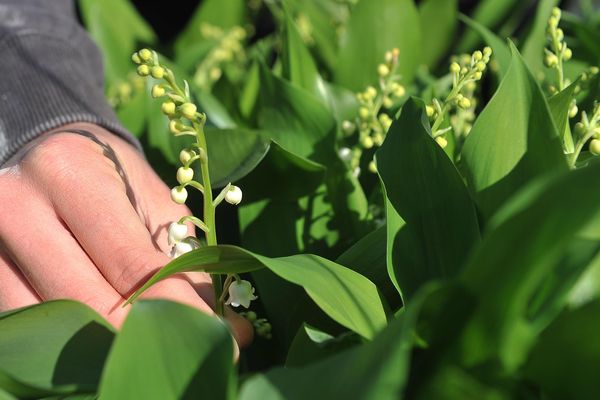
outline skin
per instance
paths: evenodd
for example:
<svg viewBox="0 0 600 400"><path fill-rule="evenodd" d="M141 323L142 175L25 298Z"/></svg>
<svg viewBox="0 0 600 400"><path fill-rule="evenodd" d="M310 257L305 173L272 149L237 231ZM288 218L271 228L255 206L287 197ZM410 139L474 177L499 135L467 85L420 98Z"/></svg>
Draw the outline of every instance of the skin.
<svg viewBox="0 0 600 400"><path fill-rule="evenodd" d="M85 123L75 123L44 134L0 170L0 312L49 300L67 298L85 303L102 315L117 328L121 326L130 308L121 306L125 300L150 276L168 262L167 228L171 222L191 213L187 207L173 203L170 199L169 190L138 151L133 146L101 127ZM202 273L188 273L169 278L150 288L142 297L168 299L189 305L211 315L214 301L209 275ZM241 348L252 341L253 329L246 320L229 309L225 313L233 335ZM64 131L84 130L88 135ZM191 224L188 232L195 232Z"/></svg>

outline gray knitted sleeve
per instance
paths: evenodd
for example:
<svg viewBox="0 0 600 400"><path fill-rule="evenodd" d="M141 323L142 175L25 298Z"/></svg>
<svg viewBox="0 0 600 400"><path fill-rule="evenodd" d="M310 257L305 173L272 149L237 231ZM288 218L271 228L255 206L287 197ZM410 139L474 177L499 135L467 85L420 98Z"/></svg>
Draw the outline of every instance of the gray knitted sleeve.
<svg viewBox="0 0 600 400"><path fill-rule="evenodd" d="M0 166L25 144L48 130L73 122L87 122L99 125L126 139L140 149L139 143L119 122L104 97L104 87L101 55L98 49L76 19L73 2L69 0L0 0Z"/></svg>

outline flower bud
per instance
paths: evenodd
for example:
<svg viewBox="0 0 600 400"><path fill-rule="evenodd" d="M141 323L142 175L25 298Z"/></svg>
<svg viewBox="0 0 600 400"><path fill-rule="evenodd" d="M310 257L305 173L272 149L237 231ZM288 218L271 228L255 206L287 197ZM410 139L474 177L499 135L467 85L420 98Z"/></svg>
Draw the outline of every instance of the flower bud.
<svg viewBox="0 0 600 400"><path fill-rule="evenodd" d="M373 139L369 136L364 136L360 141L361 144L363 148L368 149L372 148L374 144Z"/></svg>
<svg viewBox="0 0 600 400"><path fill-rule="evenodd" d="M187 237L188 233L188 228L186 224L181 224L177 222L172 222L168 229L168 244L173 245L181 241Z"/></svg>
<svg viewBox="0 0 600 400"><path fill-rule="evenodd" d="M189 165L188 164L193 157L194 157L195 153L186 149L184 149L180 151L179 158L181 163L185 165Z"/></svg>
<svg viewBox="0 0 600 400"><path fill-rule="evenodd" d="M352 152L350 148L346 147L343 147L339 149L338 154L340 158L344 161L348 162L351 160L352 156Z"/></svg>
<svg viewBox="0 0 600 400"><path fill-rule="evenodd" d="M160 66L153 66L151 70L151 74L155 79L159 79L163 78L164 74L164 68Z"/></svg>
<svg viewBox="0 0 600 400"><path fill-rule="evenodd" d="M556 18L559 19L561 18L561 12L560 8L556 7L553 7L551 15Z"/></svg>
<svg viewBox="0 0 600 400"><path fill-rule="evenodd" d="M360 107L359 110L359 117L364 120L368 118L370 114L369 110L365 107Z"/></svg>
<svg viewBox="0 0 600 400"><path fill-rule="evenodd" d="M372 86L368 86L364 94L366 99L373 99L375 98L377 94L377 90Z"/></svg>
<svg viewBox="0 0 600 400"><path fill-rule="evenodd" d="M167 100L162 104L161 109L164 114L168 116L170 116L174 115L176 111L176 107L175 103L171 100Z"/></svg>
<svg viewBox="0 0 600 400"><path fill-rule="evenodd" d="M560 41L564 39L564 33L562 29L560 28L559 27L556 31L556 35L558 40Z"/></svg>
<svg viewBox="0 0 600 400"><path fill-rule="evenodd" d="M479 72L483 72L486 68L486 64L482 61L478 61L475 66L475 69Z"/></svg>
<svg viewBox="0 0 600 400"><path fill-rule="evenodd" d="M229 297L226 304L235 307L239 307L240 305L246 308L250 307L250 302L257 299L254 293L255 291L250 282L245 280L236 280L231 283L228 289Z"/></svg>
<svg viewBox="0 0 600 400"><path fill-rule="evenodd" d="M180 204L184 204L187 199L188 194L187 190L183 187L177 186L178 187L174 187L171 191L171 198L175 203Z"/></svg>
<svg viewBox="0 0 600 400"><path fill-rule="evenodd" d="M481 61L483 59L483 55L481 51L478 50L473 53L472 58L475 62Z"/></svg>
<svg viewBox="0 0 600 400"><path fill-rule="evenodd" d="M569 109L569 115L568 113L569 118L573 118L577 115L578 111L578 108L576 104L572 104Z"/></svg>
<svg viewBox="0 0 600 400"><path fill-rule="evenodd" d="M581 122L577 122L574 127L574 130L577 135L582 136L585 134L585 129L586 131L585 125Z"/></svg>
<svg viewBox="0 0 600 400"><path fill-rule="evenodd" d="M152 56L152 52L150 50L143 48L145 49L141 49L138 53L139 57L143 62L147 62L151 60Z"/></svg>
<svg viewBox="0 0 600 400"><path fill-rule="evenodd" d="M440 136L439 136L435 138L435 140L439 146L443 149L447 146L448 142L447 141L444 137Z"/></svg>
<svg viewBox="0 0 600 400"><path fill-rule="evenodd" d="M380 77L384 77L388 75L389 75L390 71L387 65L383 64L379 64L377 70L378 73Z"/></svg>
<svg viewBox="0 0 600 400"><path fill-rule="evenodd" d="M473 78L476 80L480 80L482 77L482 72L478 71L473 74Z"/></svg>
<svg viewBox="0 0 600 400"><path fill-rule="evenodd" d="M176 177L178 182L183 185L191 181L193 181L192 180L194 176L194 172L192 168L186 167L179 167L177 171L177 173Z"/></svg>
<svg viewBox="0 0 600 400"><path fill-rule="evenodd" d="M563 51L563 59L566 61L570 60L572 57L572 50L570 48L566 47L565 47Z"/></svg>
<svg viewBox="0 0 600 400"><path fill-rule="evenodd" d="M256 313L252 311L247 311L249 312L245 313L245 317L249 322L253 322L257 320L257 315Z"/></svg>
<svg viewBox="0 0 600 400"><path fill-rule="evenodd" d="M596 139L592 139L589 144L589 149L590 153L596 156L600 155L600 140Z"/></svg>
<svg viewBox="0 0 600 400"><path fill-rule="evenodd" d="M390 97L386 96L385 96L382 101L382 105L386 108L388 109L392 107L393 105L393 101Z"/></svg>
<svg viewBox="0 0 600 400"><path fill-rule="evenodd" d="M137 74L143 77L148 76L150 72L150 67L149 69L148 65L142 64L137 67Z"/></svg>
<svg viewBox="0 0 600 400"><path fill-rule="evenodd" d="M368 166L369 171L372 173L377 173L377 168L376 164L374 160L371 160Z"/></svg>
<svg viewBox="0 0 600 400"><path fill-rule="evenodd" d="M463 109L467 109L471 107L471 102L467 97L463 97L458 100L458 106Z"/></svg>
<svg viewBox="0 0 600 400"><path fill-rule="evenodd" d="M153 98L158 98L164 96L166 93L166 91L164 87L158 84L156 84L152 87L151 94Z"/></svg>
<svg viewBox="0 0 600 400"><path fill-rule="evenodd" d="M492 54L492 48L488 46L485 46L483 50L483 55L484 59L487 58L489 58Z"/></svg>
<svg viewBox="0 0 600 400"><path fill-rule="evenodd" d="M461 69L460 65L456 62L452 62L450 66L450 72L454 74L458 74L459 73Z"/></svg>
<svg viewBox="0 0 600 400"><path fill-rule="evenodd" d="M426 105L425 109L428 117L431 118L434 116L435 112L435 111L434 107L430 105Z"/></svg>
<svg viewBox="0 0 600 400"><path fill-rule="evenodd" d="M381 124L385 131L389 130L390 127L392 123L392 119L386 114L384 113L379 116L379 120Z"/></svg>
<svg viewBox="0 0 600 400"><path fill-rule="evenodd" d="M343 132L347 135L351 135L355 130L355 125L351 122L347 120L344 120L342 123L342 128Z"/></svg>
<svg viewBox="0 0 600 400"><path fill-rule="evenodd" d="M393 48L392 51L392 55L394 59L398 58L399 56L399 49L397 48Z"/></svg>
<svg viewBox="0 0 600 400"><path fill-rule="evenodd" d="M398 85L395 89L393 93L394 95L395 96L399 98L404 96L406 92L404 86L400 85Z"/></svg>
<svg viewBox="0 0 600 400"><path fill-rule="evenodd" d="M180 111L183 116L190 120L194 118L196 114L197 109L196 105L193 104L188 102L181 105L179 108Z"/></svg>
<svg viewBox="0 0 600 400"><path fill-rule="evenodd" d="M239 204L241 202L242 198L242 192L240 188L236 186L232 185L229 189L225 195L225 201L230 204L235 205Z"/></svg>
<svg viewBox="0 0 600 400"><path fill-rule="evenodd" d="M135 64L141 64L142 61L141 60L137 52L136 52L134 53L133 54L131 58L132 60Z"/></svg>

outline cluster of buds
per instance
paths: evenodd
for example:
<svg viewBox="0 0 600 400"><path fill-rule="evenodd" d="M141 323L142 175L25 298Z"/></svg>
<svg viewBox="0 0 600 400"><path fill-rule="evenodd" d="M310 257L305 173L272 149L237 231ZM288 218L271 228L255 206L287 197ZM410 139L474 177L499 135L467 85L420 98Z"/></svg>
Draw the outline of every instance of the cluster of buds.
<svg viewBox="0 0 600 400"><path fill-rule="evenodd" d="M208 90L222 76L224 64L232 63L241 65L245 62L246 56L242 44L243 40L248 36L243 27L236 26L226 31L221 28L205 23L201 24L201 35L206 39L215 41L217 43L197 67L193 80L195 85L202 89Z"/></svg>
<svg viewBox="0 0 600 400"><path fill-rule="evenodd" d="M346 137L353 137L358 131L358 144L351 149L347 147L342 147L339 153L340 157L349 164L355 176L360 176L360 162L363 151L381 146L392 123L392 119L384 110L390 110L406 95L406 90L399 82L401 78L397 73L399 51L396 48L385 53L385 62L378 65L377 72L379 77L378 88L370 86L356 95L359 105L358 114L354 122L350 121L343 121L342 129ZM376 172L377 170L374 160L371 160L368 168L370 172Z"/></svg>
<svg viewBox="0 0 600 400"><path fill-rule="evenodd" d="M556 85L549 85L549 91L551 95L561 91L571 83L564 75L563 64L572 58L572 50L569 48L564 40L564 32L559 26L561 15L561 9L554 7L547 24L546 35L548 42L548 48L544 48L545 55L544 59L544 63L547 67L555 70L557 74L557 80ZM569 109L569 117L574 118L579 111L574 98Z"/></svg>
<svg viewBox="0 0 600 400"><path fill-rule="evenodd" d="M426 112L432 123L432 136L443 149L447 146L447 141L444 135L452 129L457 137L468 134L470 128L470 124L475 118L474 113L476 102L473 96L476 88L476 82L481 80L483 73L486 69L492 54L492 48L485 46L482 51L478 50L469 55L463 55L454 59L451 63L449 69L452 79L452 88L446 99L442 102L433 97L432 104L426 106ZM457 118L450 118L450 127L443 129L439 129L446 115L446 114L455 109Z"/></svg>
<svg viewBox="0 0 600 400"><path fill-rule="evenodd" d="M135 94L142 91L144 88L144 82L138 74L132 73L128 75L126 80L121 80L110 85L107 91L107 99L109 103L113 108L117 108L130 101Z"/></svg>
<svg viewBox="0 0 600 400"><path fill-rule="evenodd" d="M209 171L206 138L204 132L204 126L206 122L206 114L198 112L196 105L192 102L188 83L184 81L184 90L179 86L172 71L160 63L156 52L146 49L142 49L132 55L132 60L137 66L137 74L143 77L151 76L158 81L153 85L151 93L154 98L163 98L162 111L169 119L169 131L176 136L189 135L194 137L195 141L193 145L180 151L179 158L181 165L177 171L176 178L179 184L171 190L171 199L178 204L184 204L188 196L187 188L191 187L201 192L203 196L204 221L192 215L185 216L170 225L168 231L168 242L171 247L171 257L175 258L199 247L200 243L198 239L188 235L186 222L191 222L205 233L207 246L217 245L215 217L215 209L223 200L236 206L242 199L242 192L240 188L229 183L213 200ZM233 282L234 275L228 275L226 285L221 285L220 276L213 276L213 285L217 302L216 309L217 315L223 315L224 298L228 293L229 299L227 304L248 306L251 300L255 300L254 290L249 283L238 278ZM201 177L201 183L195 179L194 163L198 163Z"/></svg>
<svg viewBox="0 0 600 400"><path fill-rule="evenodd" d="M575 167L577 159L584 145L589 141L588 148L589 152L593 155L596 156L600 155L600 104L595 103L591 117L584 111L581 112L581 121L575 124L574 131L577 138L577 142L574 153L571 154L570 163L571 168Z"/></svg>
<svg viewBox="0 0 600 400"><path fill-rule="evenodd" d="M257 314L251 310L247 312L243 312L239 314L244 317L252 324L254 328L257 335L267 339L271 339L272 335L271 333L272 327L266 318L258 318Z"/></svg>

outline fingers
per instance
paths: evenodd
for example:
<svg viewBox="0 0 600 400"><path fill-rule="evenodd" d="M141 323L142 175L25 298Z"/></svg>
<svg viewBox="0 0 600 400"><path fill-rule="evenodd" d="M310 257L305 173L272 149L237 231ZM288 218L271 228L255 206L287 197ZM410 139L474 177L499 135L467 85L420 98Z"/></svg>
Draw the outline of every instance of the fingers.
<svg viewBox="0 0 600 400"><path fill-rule="evenodd" d="M41 300L27 281L14 264L4 252L0 251L0 312L23 307L39 303Z"/></svg>
<svg viewBox="0 0 600 400"><path fill-rule="evenodd" d="M107 164L104 160L95 161L93 157L103 155L83 151L81 159L77 153L69 161L69 169L78 171L77 176L70 173L54 176L51 182L46 181L44 185L57 212L102 274L121 296L127 297L161 267L171 261L160 249L155 247L150 234L139 218L120 173L114 171L115 166ZM209 313L213 312L208 305L198 297L191 285L182 277L173 277L156 284L145 293L145 297L161 297L188 304ZM144 191L143 182L136 192ZM142 196L136 193L136 200Z"/></svg>
<svg viewBox="0 0 600 400"><path fill-rule="evenodd" d="M103 277L70 233L58 219L50 205L34 200L26 207L21 209L19 213L12 213L3 216L0 231L4 247L36 293L44 300L61 299L67 298L76 300L86 304L105 317L116 326L121 326L127 311L121 307L124 300ZM19 228L27 224L27 233L21 233L14 227Z"/></svg>

